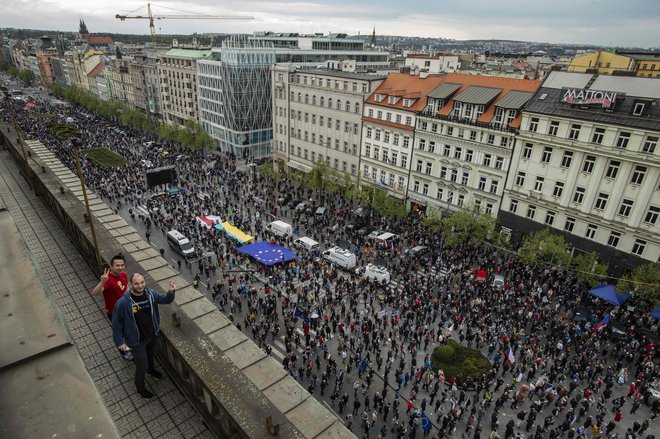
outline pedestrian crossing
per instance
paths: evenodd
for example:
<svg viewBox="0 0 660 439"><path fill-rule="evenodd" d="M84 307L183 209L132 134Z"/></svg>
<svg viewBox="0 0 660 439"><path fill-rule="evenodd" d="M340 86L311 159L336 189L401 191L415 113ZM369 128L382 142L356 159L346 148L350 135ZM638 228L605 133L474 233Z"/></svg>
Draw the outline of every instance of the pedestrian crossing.
<svg viewBox="0 0 660 439"><path fill-rule="evenodd" d="M271 352L271 356L275 358L281 363L286 355L285 334L280 334L276 339L267 343L273 348ZM304 332L301 328L297 327L296 326L295 331L300 335L301 341L296 348L295 343L292 343L293 350L300 359L304 351L304 341L305 339ZM312 338L316 336L316 331L310 329L309 332Z"/></svg>
<svg viewBox="0 0 660 439"><path fill-rule="evenodd" d="M445 277L448 275L448 271L444 268L439 270L434 267L430 269L426 270L419 269L415 271L415 275L419 277L425 278L432 277L430 278ZM386 288L392 292L394 292L402 290L404 286L403 281L399 280L391 280Z"/></svg>

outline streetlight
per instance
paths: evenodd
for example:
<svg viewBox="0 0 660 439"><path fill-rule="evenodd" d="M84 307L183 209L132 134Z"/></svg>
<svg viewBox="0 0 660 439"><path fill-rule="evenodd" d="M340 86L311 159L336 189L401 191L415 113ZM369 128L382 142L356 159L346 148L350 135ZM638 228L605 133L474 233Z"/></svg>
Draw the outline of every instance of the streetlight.
<svg viewBox="0 0 660 439"><path fill-rule="evenodd" d="M6 98L9 109L11 115L13 128L17 137L17 141L21 147L26 171L26 176L28 183L32 188L31 173L31 169L28 164L28 160L27 155L25 144L22 138L20 129L18 127L15 110L13 105L13 101L6 86L0 86L0 89L4 94Z"/></svg>
<svg viewBox="0 0 660 439"><path fill-rule="evenodd" d="M101 259L99 251L99 247L95 231L95 228L87 194L84 177L80 163L78 138L71 138L72 147L72 151L83 194L86 211L87 220L89 223L92 236L97 266L97 270L101 271Z"/></svg>

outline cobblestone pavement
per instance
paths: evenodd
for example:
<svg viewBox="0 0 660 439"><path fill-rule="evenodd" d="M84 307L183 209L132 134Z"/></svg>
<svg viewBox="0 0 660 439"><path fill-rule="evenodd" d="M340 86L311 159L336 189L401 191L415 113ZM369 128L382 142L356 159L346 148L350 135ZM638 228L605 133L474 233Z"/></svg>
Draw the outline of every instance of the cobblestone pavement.
<svg viewBox="0 0 660 439"><path fill-rule="evenodd" d="M123 437L134 438L208 438L215 437L204 423L201 417L168 377L158 380L147 378L149 388L157 396L150 400L145 400L136 393L133 381L134 366L120 357L113 344L110 325L105 315L102 298L95 299L89 293L98 280L69 239L67 234L40 199L34 195L7 152L0 152L0 193L18 228L39 271L56 302L84 362L114 421Z"/></svg>

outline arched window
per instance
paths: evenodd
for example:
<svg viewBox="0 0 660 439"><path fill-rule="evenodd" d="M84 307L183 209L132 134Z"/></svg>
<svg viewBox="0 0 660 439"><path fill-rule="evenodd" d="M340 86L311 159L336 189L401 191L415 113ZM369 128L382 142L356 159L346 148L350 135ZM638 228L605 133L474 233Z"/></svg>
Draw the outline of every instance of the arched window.
<svg viewBox="0 0 660 439"><path fill-rule="evenodd" d="M306 104L309 103L309 95L307 94L305 94L305 102Z"/></svg>
<svg viewBox="0 0 660 439"><path fill-rule="evenodd" d="M360 104L361 103L357 102L355 104L355 113L360 113Z"/></svg>
<svg viewBox="0 0 660 439"><path fill-rule="evenodd" d="M316 99L316 95L313 95L312 98L312 105L316 105L317 100Z"/></svg>
<svg viewBox="0 0 660 439"><path fill-rule="evenodd" d="M323 107L325 103L324 97L322 95L320 98L320 106Z"/></svg>
<svg viewBox="0 0 660 439"><path fill-rule="evenodd" d="M341 100L338 99L337 102L336 108L337 110L341 110Z"/></svg>
<svg viewBox="0 0 660 439"><path fill-rule="evenodd" d="M350 102L348 101L346 101L345 106L345 111L348 112L350 111Z"/></svg>
<svg viewBox="0 0 660 439"><path fill-rule="evenodd" d="M328 108L332 108L333 104L333 102L332 98L328 98Z"/></svg>
<svg viewBox="0 0 660 439"><path fill-rule="evenodd" d="M290 92L290 100L292 100L292 102L295 98L295 94L292 90L292 92Z"/></svg>
<svg viewBox="0 0 660 439"><path fill-rule="evenodd" d="M302 94L299 92L297 96L298 98L298 102L301 102L302 100Z"/></svg>

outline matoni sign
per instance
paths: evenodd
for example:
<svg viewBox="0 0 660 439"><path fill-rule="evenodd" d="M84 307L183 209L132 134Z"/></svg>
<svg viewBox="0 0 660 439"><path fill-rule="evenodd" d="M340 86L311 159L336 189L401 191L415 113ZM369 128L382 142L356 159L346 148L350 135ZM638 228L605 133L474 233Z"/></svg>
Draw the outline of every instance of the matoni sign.
<svg viewBox="0 0 660 439"><path fill-rule="evenodd" d="M562 102L578 105L591 105L598 104L605 108L611 108L616 102L617 92L603 91L583 89L567 89L562 99Z"/></svg>

